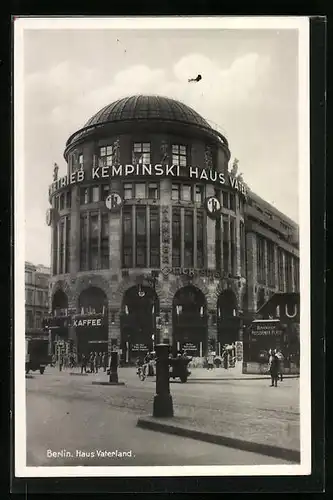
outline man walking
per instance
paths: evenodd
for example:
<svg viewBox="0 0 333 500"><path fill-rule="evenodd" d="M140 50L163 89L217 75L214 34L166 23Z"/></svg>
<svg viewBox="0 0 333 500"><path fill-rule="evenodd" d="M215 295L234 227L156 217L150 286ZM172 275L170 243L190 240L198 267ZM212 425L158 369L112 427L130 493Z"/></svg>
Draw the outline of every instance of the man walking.
<svg viewBox="0 0 333 500"><path fill-rule="evenodd" d="M270 359L270 367L271 383L271 387L275 386L276 388L279 374L279 360L276 354L273 350Z"/></svg>
<svg viewBox="0 0 333 500"><path fill-rule="evenodd" d="M82 354L81 359L81 375L83 372L86 373L87 359L85 355L86 354Z"/></svg>

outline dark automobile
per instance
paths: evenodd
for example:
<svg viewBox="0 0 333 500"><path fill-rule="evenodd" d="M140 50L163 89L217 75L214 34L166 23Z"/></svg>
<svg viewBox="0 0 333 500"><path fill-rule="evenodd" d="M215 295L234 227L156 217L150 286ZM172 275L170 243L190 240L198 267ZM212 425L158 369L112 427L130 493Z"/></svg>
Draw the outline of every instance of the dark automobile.
<svg viewBox="0 0 333 500"><path fill-rule="evenodd" d="M35 371L39 370L41 374L43 374L47 365L51 363L51 358L48 354L48 339L42 338L26 338L26 355L25 370L27 374L31 371Z"/></svg>
<svg viewBox="0 0 333 500"><path fill-rule="evenodd" d="M191 373L188 368L188 365L192 359L191 357L180 356L173 358L169 358L169 364L170 368L169 375L172 379L179 378L182 383L185 383Z"/></svg>

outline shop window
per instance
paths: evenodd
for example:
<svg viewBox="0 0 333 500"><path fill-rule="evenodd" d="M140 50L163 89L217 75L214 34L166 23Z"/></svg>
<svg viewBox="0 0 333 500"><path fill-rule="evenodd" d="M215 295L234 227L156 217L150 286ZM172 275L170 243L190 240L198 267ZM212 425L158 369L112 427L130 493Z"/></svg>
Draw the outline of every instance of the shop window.
<svg viewBox="0 0 333 500"><path fill-rule="evenodd" d="M146 165L150 164L150 143L134 143L133 148L133 159L132 163L135 165L138 164L142 164Z"/></svg>
<svg viewBox="0 0 333 500"><path fill-rule="evenodd" d="M175 165L183 167L187 167L187 147L183 145L172 145L172 164Z"/></svg>

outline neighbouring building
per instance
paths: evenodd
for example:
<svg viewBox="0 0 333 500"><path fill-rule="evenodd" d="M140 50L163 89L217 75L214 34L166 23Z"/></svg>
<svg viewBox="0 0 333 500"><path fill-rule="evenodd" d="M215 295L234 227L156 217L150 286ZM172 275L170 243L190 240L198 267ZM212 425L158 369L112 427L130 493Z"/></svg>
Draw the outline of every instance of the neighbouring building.
<svg viewBox="0 0 333 500"><path fill-rule="evenodd" d="M111 350L113 345L121 349L123 362L130 362L147 349L152 349L156 342L167 342L175 348L185 348L193 356L204 356L210 348L218 351L218 346L242 339L244 324L254 318L257 311L275 292L299 292L299 268L298 225L251 191L237 172L237 162L229 166L231 156L227 139L192 109L180 102L161 96L132 96L117 101L101 109L78 131L67 140L64 155L67 165L67 175L58 179L58 168L55 164L53 183L49 187L50 208L47 213L47 222L52 232L52 275L50 281L50 310L53 342L58 338L72 344L77 353Z"/></svg>
<svg viewBox="0 0 333 500"><path fill-rule="evenodd" d="M43 320L48 315L49 309L49 290L50 268L40 265L35 265L29 262L25 262L25 328L26 334L43 334Z"/></svg>

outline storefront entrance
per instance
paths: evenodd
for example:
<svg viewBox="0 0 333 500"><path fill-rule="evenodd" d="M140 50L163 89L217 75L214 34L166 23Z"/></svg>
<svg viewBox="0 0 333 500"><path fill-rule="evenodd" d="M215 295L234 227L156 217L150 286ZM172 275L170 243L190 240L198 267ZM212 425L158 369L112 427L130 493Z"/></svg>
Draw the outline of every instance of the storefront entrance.
<svg viewBox="0 0 333 500"><path fill-rule="evenodd" d="M90 287L82 292L79 298L79 311L72 319L73 326L75 327L77 338L77 350L79 356L83 354L88 355L92 352L103 353L108 351L108 304L106 295L101 289L94 287Z"/></svg>
<svg viewBox="0 0 333 500"><path fill-rule="evenodd" d="M122 352L121 359L123 364L134 363L138 357L143 358L147 352L154 350L156 330L156 317L159 316L159 302L157 294L151 287L147 286L138 285L130 288L126 291L123 299L121 317L121 348Z"/></svg>
<svg viewBox="0 0 333 500"><path fill-rule="evenodd" d="M240 320L237 314L237 300L235 294L230 290L226 290L219 295L217 303L217 335L218 341L221 347L227 344L231 344L239 340Z"/></svg>
<svg viewBox="0 0 333 500"><path fill-rule="evenodd" d="M207 308L204 294L197 288L193 286L186 286L177 291L174 297L173 302L172 321L173 319L173 343L172 347L174 353L179 350L186 350L187 354L194 357L207 355L208 341Z"/></svg>

